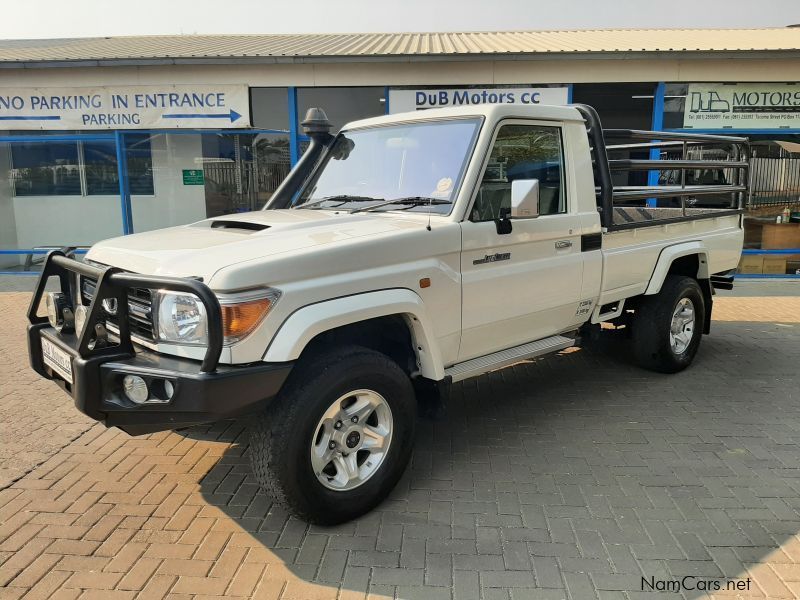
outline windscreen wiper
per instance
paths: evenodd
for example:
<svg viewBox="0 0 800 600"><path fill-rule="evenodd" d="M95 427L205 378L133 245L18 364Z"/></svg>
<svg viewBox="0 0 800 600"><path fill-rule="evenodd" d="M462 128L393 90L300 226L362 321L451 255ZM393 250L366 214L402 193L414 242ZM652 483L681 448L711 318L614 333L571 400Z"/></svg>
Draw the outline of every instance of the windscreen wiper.
<svg viewBox="0 0 800 600"><path fill-rule="evenodd" d="M342 194L340 195L333 195L318 199L294 206L295 209L306 208L311 208L319 205L327 201L339 201L341 202L332 209L350 202L363 202L370 201L383 202L384 198L378 198L366 196L350 195Z"/></svg>
<svg viewBox="0 0 800 600"><path fill-rule="evenodd" d="M371 211L378 208L395 204L403 205L409 208L417 206L440 205L451 204L451 201L429 197L419 196L414 196L384 201L378 204L363 208L358 208L350 211L350 214Z"/></svg>

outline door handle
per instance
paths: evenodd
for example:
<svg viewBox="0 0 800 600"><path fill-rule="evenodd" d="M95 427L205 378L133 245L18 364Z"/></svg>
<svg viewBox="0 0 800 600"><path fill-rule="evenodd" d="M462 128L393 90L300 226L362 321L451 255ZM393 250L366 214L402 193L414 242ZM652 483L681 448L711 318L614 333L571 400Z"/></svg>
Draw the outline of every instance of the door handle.
<svg viewBox="0 0 800 600"><path fill-rule="evenodd" d="M555 248L558 249L564 249L572 247L573 243L569 240L560 240L555 242Z"/></svg>

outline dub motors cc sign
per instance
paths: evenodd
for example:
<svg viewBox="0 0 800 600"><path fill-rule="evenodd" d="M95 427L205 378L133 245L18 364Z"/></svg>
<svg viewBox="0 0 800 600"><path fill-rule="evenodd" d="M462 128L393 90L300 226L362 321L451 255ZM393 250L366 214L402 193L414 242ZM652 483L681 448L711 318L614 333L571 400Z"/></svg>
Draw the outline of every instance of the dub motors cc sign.
<svg viewBox="0 0 800 600"><path fill-rule="evenodd" d="M684 127L699 129L790 129L800 128L800 85L790 84L690 84L684 106Z"/></svg>
<svg viewBox="0 0 800 600"><path fill-rule="evenodd" d="M250 126L248 87L244 85L192 84L188 85L83 87L79 88L0 88L0 129L17 130L157 129L192 128L241 128Z"/></svg>
<svg viewBox="0 0 800 600"><path fill-rule="evenodd" d="M485 104L563 105L568 103L568 87L491 87L485 88L392 89L389 92L389 106L391 114L434 108L453 106L465 106Z"/></svg>

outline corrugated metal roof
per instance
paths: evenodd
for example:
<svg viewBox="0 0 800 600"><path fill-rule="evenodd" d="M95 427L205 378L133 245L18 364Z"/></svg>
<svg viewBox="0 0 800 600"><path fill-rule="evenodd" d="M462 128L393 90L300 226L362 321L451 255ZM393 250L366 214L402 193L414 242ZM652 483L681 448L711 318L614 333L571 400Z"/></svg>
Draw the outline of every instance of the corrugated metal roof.
<svg viewBox="0 0 800 600"><path fill-rule="evenodd" d="M420 57L449 57L480 55L528 55L532 54L698 52L800 51L800 28L704 30L606 30L421 33L301 34L152 36L0 41L0 63L70 62L75 61L135 61L225 59L270 59L357 58L415 56Z"/></svg>

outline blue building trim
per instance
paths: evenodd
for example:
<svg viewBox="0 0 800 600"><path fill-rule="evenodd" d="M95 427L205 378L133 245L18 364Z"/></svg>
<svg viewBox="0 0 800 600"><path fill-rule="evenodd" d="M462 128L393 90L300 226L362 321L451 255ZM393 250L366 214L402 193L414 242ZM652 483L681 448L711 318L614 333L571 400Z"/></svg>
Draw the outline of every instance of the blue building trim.
<svg viewBox="0 0 800 600"><path fill-rule="evenodd" d="M0 255L24 255L28 254L35 255L46 255L51 251L48 249L38 249L0 249ZM79 248L74 251L75 254L86 254L88 251L88 249L81 249Z"/></svg>
<svg viewBox="0 0 800 600"><path fill-rule="evenodd" d="M794 249L743 249L742 252L743 255L787 255L800 254L800 248L796 248Z"/></svg>
<svg viewBox="0 0 800 600"><path fill-rule="evenodd" d="M567 103L572 105L573 101L573 84L568 84L567 87L567 95L568 93L567 99Z"/></svg>
<svg viewBox="0 0 800 600"><path fill-rule="evenodd" d="M74 134L34 135L0 135L0 143L25 143L48 142L77 142L81 141L86 142L114 142L116 138L112 132L107 134L90 134L86 135Z"/></svg>
<svg viewBox="0 0 800 600"><path fill-rule="evenodd" d="M775 129L741 129L735 128L712 129L690 128L669 128L663 130L670 132L695 133L723 135L738 135L742 134L761 135L775 135L779 134L792 135L797 135L799 129L785 129L781 128Z"/></svg>
<svg viewBox="0 0 800 600"><path fill-rule="evenodd" d="M664 114L665 92L666 85L665 82L659 82L656 87L653 104L653 112L651 129L654 131L663 131ZM658 185L659 179L659 171L649 171L648 176L648 186L654 186ZM650 160L660 160L660 150L657 148L651 148L649 156ZM657 199L652 198L647 200L647 206L657 206Z"/></svg>
<svg viewBox="0 0 800 600"><path fill-rule="evenodd" d="M384 104L385 114L388 115L390 114L390 87L385 85L384 90Z"/></svg>
<svg viewBox="0 0 800 600"><path fill-rule="evenodd" d="M293 168L298 161L300 156L299 148L300 144L298 126L297 88L293 86L289 86L287 95L290 133L289 145L290 153L290 163Z"/></svg>
<svg viewBox="0 0 800 600"><path fill-rule="evenodd" d="M115 131L116 153L118 172L118 176L122 222L122 231L125 236L134 232L134 227L132 213L131 197L129 187L127 163L127 157L125 145L125 134L120 131Z"/></svg>
<svg viewBox="0 0 800 600"><path fill-rule="evenodd" d="M258 134L272 134L285 135L289 133L289 129L267 129L247 128L193 129L185 128L187 129L148 129L118 130L123 133L128 134L137 134L158 135L162 134L177 135L235 135ZM86 138L80 136L82 140Z"/></svg>
<svg viewBox="0 0 800 600"><path fill-rule="evenodd" d="M735 275L735 279L781 279L796 280L800 280L800 275L794 274L737 274Z"/></svg>

